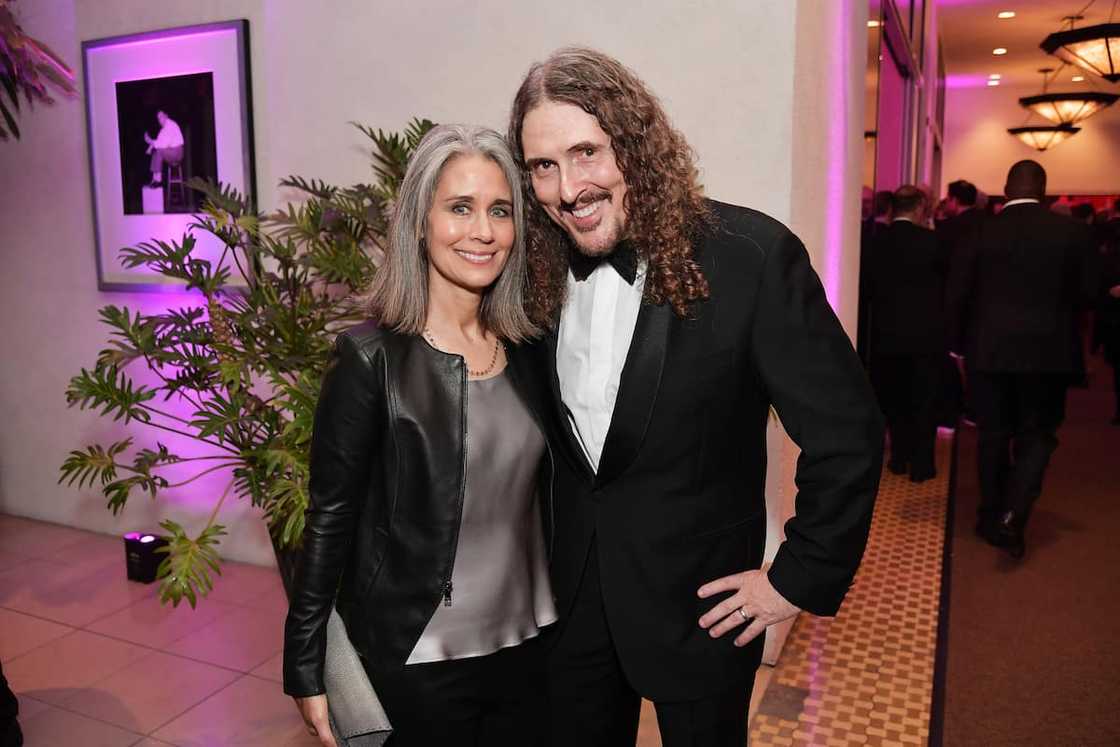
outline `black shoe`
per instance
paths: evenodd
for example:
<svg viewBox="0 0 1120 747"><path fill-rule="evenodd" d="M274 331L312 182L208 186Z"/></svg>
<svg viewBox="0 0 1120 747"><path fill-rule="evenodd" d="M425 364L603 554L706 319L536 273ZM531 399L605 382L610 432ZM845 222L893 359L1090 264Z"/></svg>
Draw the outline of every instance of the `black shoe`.
<svg viewBox="0 0 1120 747"><path fill-rule="evenodd" d="M982 517L977 520L974 531L977 537L983 540L990 545L999 547L995 534L993 521L987 517Z"/></svg>
<svg viewBox="0 0 1120 747"><path fill-rule="evenodd" d="M908 471L906 463L901 462L889 461L887 467L890 472L897 475L905 475Z"/></svg>
<svg viewBox="0 0 1120 747"><path fill-rule="evenodd" d="M1025 554L1025 547L1024 530L1019 516L1013 511L1007 511L999 518L994 527L993 534L994 544L1007 551L1010 556L1015 559L1022 559Z"/></svg>
<svg viewBox="0 0 1120 747"><path fill-rule="evenodd" d="M930 480L936 477L936 470L930 471L912 472L909 478L911 482L918 483Z"/></svg>

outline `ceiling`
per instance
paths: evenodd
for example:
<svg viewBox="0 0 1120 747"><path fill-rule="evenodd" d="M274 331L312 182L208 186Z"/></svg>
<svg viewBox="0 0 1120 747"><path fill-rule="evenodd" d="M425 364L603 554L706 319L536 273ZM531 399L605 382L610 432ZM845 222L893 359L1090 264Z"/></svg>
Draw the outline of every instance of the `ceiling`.
<svg viewBox="0 0 1120 747"><path fill-rule="evenodd" d="M1120 22L1120 2L1114 0L1005 0L936 0L939 27L950 86L985 85L989 74L1001 73L1003 85L1041 87L1040 67L1060 68L1062 61L1040 50L1039 44L1049 34L1064 28L1063 17L1077 13L1086 17L1077 23L1078 27L1108 22L1111 14L1114 22ZM1071 76L1084 72L1077 68L1066 67L1054 79L1065 90L1096 89L1120 93L1120 85L1113 85L1086 72L1084 83L1071 83ZM1016 17L1007 20L996 18L999 11L1015 11ZM1001 56L992 55L992 49L1003 46L1009 52Z"/></svg>

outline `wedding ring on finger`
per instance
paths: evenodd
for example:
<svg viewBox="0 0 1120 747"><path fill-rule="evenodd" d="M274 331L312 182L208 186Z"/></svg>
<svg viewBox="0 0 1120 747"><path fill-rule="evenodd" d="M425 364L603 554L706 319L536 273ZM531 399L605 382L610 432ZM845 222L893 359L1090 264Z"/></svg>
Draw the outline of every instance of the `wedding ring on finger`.
<svg viewBox="0 0 1120 747"><path fill-rule="evenodd" d="M741 607L736 610L742 619L743 621L747 621L751 618L745 613L744 607Z"/></svg>

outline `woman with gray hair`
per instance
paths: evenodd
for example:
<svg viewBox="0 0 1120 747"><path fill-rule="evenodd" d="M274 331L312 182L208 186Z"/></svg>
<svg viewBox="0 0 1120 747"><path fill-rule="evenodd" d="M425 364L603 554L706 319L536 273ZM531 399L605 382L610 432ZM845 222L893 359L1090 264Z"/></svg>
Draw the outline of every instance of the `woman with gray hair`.
<svg viewBox="0 0 1120 747"><path fill-rule="evenodd" d="M431 130L414 153L403 181L390 231L389 249L370 292L371 320L339 335L322 387L313 430L309 507L301 557L285 629L284 691L295 698L308 728L324 745L335 745L328 723L323 671L327 622L333 603L393 726L392 746L520 743L537 726L543 703L537 635L557 617L548 578L545 518L551 514L551 458L540 421L548 390L517 346L538 333L523 307L526 274L521 177L504 139L491 129L447 124Z"/></svg>

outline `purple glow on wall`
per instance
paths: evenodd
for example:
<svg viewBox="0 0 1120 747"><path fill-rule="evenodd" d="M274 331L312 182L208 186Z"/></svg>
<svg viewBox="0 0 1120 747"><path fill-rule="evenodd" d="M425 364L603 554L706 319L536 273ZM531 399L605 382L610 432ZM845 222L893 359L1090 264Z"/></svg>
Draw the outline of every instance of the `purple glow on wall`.
<svg viewBox="0 0 1120 747"><path fill-rule="evenodd" d="M849 119L847 109L847 72L851 63L851 37L849 20L852 14L851 0L841 0L839 9L834 13L834 40L836 60L829 105L831 123L826 126L827 156L825 239L823 280L827 299L834 310L840 315L842 285L842 263L845 227L849 210L846 198L846 184L849 166Z"/></svg>
<svg viewBox="0 0 1120 747"><path fill-rule="evenodd" d="M180 520L184 517L207 516L232 477L230 469L222 469L206 475L185 485L162 490L158 501L165 504L159 509L160 514ZM105 303L128 308L131 314L156 315L179 309L205 308L205 297L198 291L186 291L180 286L167 286L159 294L145 293L112 294ZM116 421L105 435L111 439L131 436L135 439L134 448L155 448L157 442L166 445L169 450L185 458L214 455L215 449L181 434L156 430L134 422L127 425ZM216 463L187 462L159 468L158 472L174 485L187 480L199 472L199 464L208 466ZM195 413L195 406L185 398L173 395L170 400L157 402L159 409L185 421L191 420ZM141 362L136 362L124 369L137 385L158 386L161 379ZM146 532L130 532L125 538L143 541ZM232 498L224 504L223 513L233 508ZM108 326L97 331L108 341ZM163 370L165 376L174 376L174 370ZM168 240L173 234L154 237ZM204 314L200 321L207 321L208 315Z"/></svg>
<svg viewBox="0 0 1120 747"><path fill-rule="evenodd" d="M981 74L947 74L945 84L948 89L971 88L978 88L987 86L989 78L985 75Z"/></svg>

